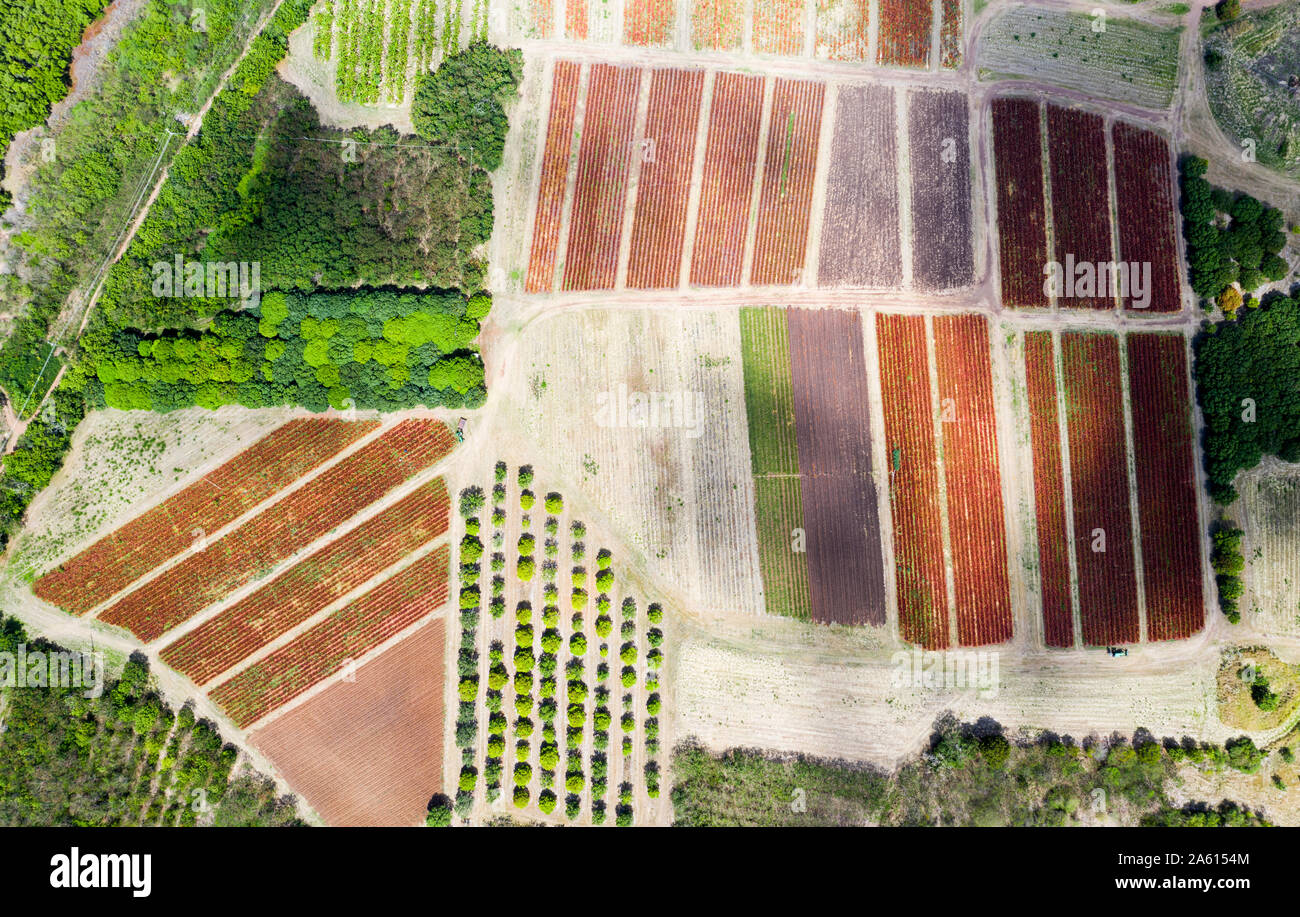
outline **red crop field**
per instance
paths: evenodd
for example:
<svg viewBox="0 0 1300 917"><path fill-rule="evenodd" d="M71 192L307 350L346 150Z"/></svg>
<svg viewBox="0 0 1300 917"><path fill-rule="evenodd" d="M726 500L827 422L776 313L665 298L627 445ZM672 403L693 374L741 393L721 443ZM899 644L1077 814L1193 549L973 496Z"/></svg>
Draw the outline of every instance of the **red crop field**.
<svg viewBox="0 0 1300 917"><path fill-rule="evenodd" d="M703 168L701 194L691 267L691 283L704 286L735 286L740 283L748 219L750 210L761 123L764 86L763 77L720 72L715 80Z"/></svg>
<svg viewBox="0 0 1300 917"><path fill-rule="evenodd" d="M1167 140L1158 134L1121 121L1114 124L1113 133L1120 261L1150 263L1150 302L1145 308L1137 309L1131 296L1125 298L1124 307L1135 311L1178 312L1182 307L1175 223L1170 147Z"/></svg>
<svg viewBox="0 0 1300 917"><path fill-rule="evenodd" d="M983 315L938 316L934 320L935 353L945 465L945 473L959 645L971 646L1001 643L1012 638L1012 612L1010 602L1006 536L992 384L989 327Z"/></svg>
<svg viewBox="0 0 1300 917"><path fill-rule="evenodd" d="M302 418L289 421L193 484L103 538L35 582L33 590L37 596L75 614L85 614L167 560L190 548L197 538L220 529L378 427L375 421L345 422L330 419Z"/></svg>
<svg viewBox="0 0 1300 917"><path fill-rule="evenodd" d="M943 291L970 285L974 276L973 258L968 96L964 93L948 91L914 91L909 94L908 116L913 224L913 272L915 285L922 290Z"/></svg>
<svg viewBox="0 0 1300 917"><path fill-rule="evenodd" d="M1037 527L1037 539L1045 642L1050 647L1070 647L1074 645L1073 615L1071 601L1063 468L1060 437L1055 360L1051 331L1026 331L1025 338L1027 389L1027 407L1029 412Z"/></svg>
<svg viewBox="0 0 1300 917"><path fill-rule="evenodd" d="M249 735L250 742L269 757L290 784L330 826L409 826L423 822L431 795L442 787L444 700L444 624L436 617L417 632L358 669L354 682L341 681Z"/></svg>
<svg viewBox="0 0 1300 917"><path fill-rule="evenodd" d="M580 64L558 60L554 67L552 94L535 216L526 289L530 293L550 291L554 284L555 262L560 235L567 176L574 136L574 122L579 83Z"/></svg>
<svg viewBox="0 0 1300 917"><path fill-rule="evenodd" d="M1041 141L1041 110L1038 101L1018 98L996 98L992 103L997 183L997 203L1002 301L1006 306L1048 308L1051 302L1044 293L1044 266L1048 263Z"/></svg>
<svg viewBox="0 0 1300 917"><path fill-rule="evenodd" d="M877 63L885 65L927 67L930 59L933 13L932 4L923 0L880 0L880 24Z"/></svg>
<svg viewBox="0 0 1300 917"><path fill-rule="evenodd" d="M355 660L439 608L448 598L449 550L445 544L388 579L347 606L333 613L277 650L211 690L209 697L226 711L240 728L245 728L343 668L348 660Z"/></svg>
<svg viewBox="0 0 1300 917"><path fill-rule="evenodd" d="M941 0L940 51L940 62L942 67L952 69L960 67L962 60L962 0Z"/></svg>
<svg viewBox="0 0 1300 917"><path fill-rule="evenodd" d="M753 49L757 53L786 56L797 56L803 52L805 32L805 0L762 0L753 5Z"/></svg>
<svg viewBox="0 0 1300 917"><path fill-rule="evenodd" d="M406 420L217 541L196 552L112 605L99 618L105 622L129 629L146 643L154 640L234 590L254 580L328 532L424 468L448 454L455 443L447 426L433 421Z"/></svg>
<svg viewBox="0 0 1300 917"><path fill-rule="evenodd" d="M588 21L589 17L588 0L566 0L565 7L565 39L585 41L588 37Z"/></svg>
<svg viewBox="0 0 1300 917"><path fill-rule="evenodd" d="M554 25L554 0L529 0L528 9L528 37L539 39L549 39L553 37Z"/></svg>
<svg viewBox="0 0 1300 917"><path fill-rule="evenodd" d="M260 589L200 625L160 651L160 659L201 686L309 618L408 555L447 531L450 506L445 484L437 478L291 568Z"/></svg>
<svg viewBox="0 0 1300 917"><path fill-rule="evenodd" d="M825 86L821 83L778 79L775 83L762 182L758 203L758 221L750 282L756 285L785 285L799 282L803 274Z"/></svg>
<svg viewBox="0 0 1300 917"><path fill-rule="evenodd" d="M894 90L889 87L869 85L845 86L838 92L821 240L817 282L821 286L853 286L896 289L902 283L902 259L899 234Z"/></svg>
<svg viewBox="0 0 1300 917"><path fill-rule="evenodd" d="M641 69L599 64L591 66L590 85L587 92L568 247L563 274L563 290L611 289L615 283L621 238L637 101L641 79Z"/></svg>
<svg viewBox="0 0 1300 917"><path fill-rule="evenodd" d="M861 315L858 311L793 309L788 312L790 358L804 522L807 536L806 551L812 620L824 623L883 625L886 621L885 589L876 493L871 472L871 443L866 370Z"/></svg>
<svg viewBox="0 0 1300 917"><path fill-rule="evenodd" d="M652 77L645 136L654 145L652 158L648 148L643 155L637 188L634 222L632 227L626 286L636 289L677 287L679 280L692 169L704 77L703 70L654 70Z"/></svg>
<svg viewBox="0 0 1300 917"><path fill-rule="evenodd" d="M676 0L627 0L624 6L624 43L629 45L661 47L671 45L676 13Z"/></svg>
<svg viewBox="0 0 1300 917"><path fill-rule="evenodd" d="M1053 224L1056 238L1055 261L1061 265L1087 263L1094 265L1109 264L1112 260L1109 182L1106 140L1103 118L1099 115L1049 104L1047 114ZM1108 309L1115 306L1111 296L1079 295L1058 298L1058 305L1063 307Z"/></svg>
<svg viewBox="0 0 1300 917"><path fill-rule="evenodd" d="M735 50L741 47L744 29L744 0L692 0L691 27L692 41L696 50Z"/></svg>
<svg viewBox="0 0 1300 917"><path fill-rule="evenodd" d="M1190 400L1185 344L1182 334L1129 334L1127 342L1144 583L1149 640L1183 639L1200 630L1204 624L1203 577L1196 492Z"/></svg>
<svg viewBox="0 0 1300 917"><path fill-rule="evenodd" d="M816 40L815 53L817 58L844 61L858 61L867 59L870 39L870 0L816 0Z"/></svg>
<svg viewBox="0 0 1300 917"><path fill-rule="evenodd" d="M1083 643L1090 645L1106 645L1138 641L1139 629L1119 351L1115 335L1107 333L1064 332L1061 338L1070 457L1075 549L1078 570Z"/></svg>
<svg viewBox="0 0 1300 917"><path fill-rule="evenodd" d="M950 646L949 623L934 424L935 416L931 395L924 318L918 315L889 315L877 314L881 381L896 566L900 637L930 650Z"/></svg>

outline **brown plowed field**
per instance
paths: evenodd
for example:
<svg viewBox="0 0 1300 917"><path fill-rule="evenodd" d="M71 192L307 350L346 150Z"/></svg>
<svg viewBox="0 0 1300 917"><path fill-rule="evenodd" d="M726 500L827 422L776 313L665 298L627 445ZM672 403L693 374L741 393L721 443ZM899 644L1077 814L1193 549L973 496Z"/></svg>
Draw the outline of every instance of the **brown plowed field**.
<svg viewBox="0 0 1300 917"><path fill-rule="evenodd" d="M812 614L814 622L883 625L887 619L877 499L871 475L871 442L866 372L861 315L855 311L793 309L788 312L790 351Z"/></svg>
<svg viewBox="0 0 1300 917"><path fill-rule="evenodd" d="M269 655L245 669L210 692L210 698L227 712L240 728L245 728L326 678L341 671L348 661L357 659L437 609L447 600L450 551L445 544L391 577L349 605L333 613Z"/></svg>
<svg viewBox="0 0 1300 917"><path fill-rule="evenodd" d="M630 288L641 289L676 287L679 281L688 201L704 74L697 70L654 70L652 77L645 137L653 142L653 162L643 158L637 189L636 211L632 228L626 285Z"/></svg>
<svg viewBox="0 0 1300 917"><path fill-rule="evenodd" d="M1035 99L999 98L991 103L995 148L1000 275L1002 303L1007 306L1049 308L1050 302L1043 290L1043 267L1048 262L1041 140L1041 107Z"/></svg>
<svg viewBox="0 0 1300 917"><path fill-rule="evenodd" d="M823 83L778 79L775 84L758 209L758 223L750 282L756 285L793 284L801 279L804 267L825 87Z"/></svg>
<svg viewBox="0 0 1300 917"><path fill-rule="evenodd" d="M894 91L888 87L866 85L842 87L838 94L817 279L820 286L849 286L896 288L902 284L902 268L898 222L898 195Z"/></svg>
<svg viewBox="0 0 1300 917"><path fill-rule="evenodd" d="M442 791L443 735L444 624L436 618L414 634L357 670L354 682L340 682L249 736L251 743L267 755L293 788L332 826L410 826L422 822L432 795Z"/></svg>
<svg viewBox="0 0 1300 917"><path fill-rule="evenodd" d="M1203 575L1195 482L1190 400L1184 337L1180 334L1130 334L1127 339L1144 582L1149 640L1183 639L1200 630L1204 624Z"/></svg>
<svg viewBox="0 0 1300 917"><path fill-rule="evenodd" d="M615 285L637 103L642 71L638 68L593 64L587 93L568 246L563 271L563 290L610 289Z"/></svg>
<svg viewBox="0 0 1300 917"><path fill-rule="evenodd" d="M1170 149L1167 140L1158 134L1124 122L1116 122L1113 128L1116 197L1121 261L1150 263L1150 303L1141 311L1134 307L1130 297L1126 297L1124 307L1135 311L1178 312L1182 307L1175 223Z"/></svg>
<svg viewBox="0 0 1300 917"><path fill-rule="evenodd" d="M108 599L157 566L188 549L199 538L214 533L379 426L375 421L345 422L330 419L302 418L289 421L198 481L103 538L35 582L33 590L37 596L75 614L84 614Z"/></svg>
<svg viewBox="0 0 1300 917"><path fill-rule="evenodd" d="M447 531L450 506L445 484L437 478L307 558L266 585L204 623L161 651L159 658L201 686L304 621L414 551Z"/></svg>
<svg viewBox="0 0 1300 917"><path fill-rule="evenodd" d="M424 468L446 455L454 444L450 431L442 423L408 419L329 469L222 538L196 552L115 603L99 617L107 623L128 628L142 640L150 642L233 591L256 578L322 536Z"/></svg>
<svg viewBox="0 0 1300 917"><path fill-rule="evenodd" d="M703 168L701 197L690 274L692 284L704 286L736 286L740 282L761 125L764 84L762 77L720 72L715 80Z"/></svg>
<svg viewBox="0 0 1300 917"><path fill-rule="evenodd" d="M969 286L973 281L973 266L968 96L963 92L917 91L909 94L909 135L912 189L914 283L922 290L940 291Z"/></svg>
<svg viewBox="0 0 1300 917"><path fill-rule="evenodd" d="M1070 254L1075 264L1086 261L1095 265L1112 262L1109 173L1104 122L1100 115L1048 104L1048 150L1050 169L1053 223L1055 239L1055 261L1064 266ZM1108 296L1065 296L1058 299L1058 306L1069 308L1114 308L1114 299Z"/></svg>
<svg viewBox="0 0 1300 917"><path fill-rule="evenodd" d="M877 322L887 455L889 463L890 499L896 562L900 637L930 650L950 646L947 592L943 551L933 407L929 380L924 318L919 316L877 314Z"/></svg>
<svg viewBox="0 0 1300 917"><path fill-rule="evenodd" d="M1069 440L1076 555L1079 579L1082 635L1084 644L1103 645L1134 642L1140 639L1122 396L1118 344L1114 334L1067 332L1062 334L1065 397Z"/></svg>
<svg viewBox="0 0 1300 917"><path fill-rule="evenodd" d="M936 364L941 411L947 501L950 526L959 645L970 646L1001 643L1012 638L1012 611L1010 603L1006 539L991 369L989 327L983 315L938 316L934 320Z"/></svg>
<svg viewBox="0 0 1300 917"><path fill-rule="evenodd" d="M1072 647L1074 643L1073 615L1071 602L1063 466L1060 439L1055 360L1051 331L1026 331L1025 336L1027 395L1032 450L1039 567L1045 644L1055 647Z"/></svg>
<svg viewBox="0 0 1300 917"><path fill-rule="evenodd" d="M530 293L551 291L554 283L555 262L560 235L567 174L574 134L574 124L579 82L580 66L573 62L557 61L554 70L552 94L535 216L526 289Z"/></svg>

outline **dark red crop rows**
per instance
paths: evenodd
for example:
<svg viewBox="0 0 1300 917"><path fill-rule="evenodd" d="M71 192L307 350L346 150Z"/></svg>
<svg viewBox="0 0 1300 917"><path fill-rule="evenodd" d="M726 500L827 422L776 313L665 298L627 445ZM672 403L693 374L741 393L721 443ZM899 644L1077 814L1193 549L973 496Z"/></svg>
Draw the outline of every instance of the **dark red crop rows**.
<svg viewBox="0 0 1300 917"><path fill-rule="evenodd" d="M254 580L328 532L424 468L433 464L449 452L455 443L447 427L435 421L407 420L302 486L221 539L196 552L114 604L99 617L107 623L128 628L146 643L154 640L229 593Z"/></svg>
<svg viewBox="0 0 1300 917"><path fill-rule="evenodd" d="M160 659L201 685L217 676L419 548L447 531L450 504L445 484L437 478L301 562L267 584L161 650Z"/></svg>
<svg viewBox="0 0 1300 917"><path fill-rule="evenodd" d="M942 537L933 406L930 387L924 318L918 315L876 315L890 495L896 562L900 636L927 649L941 649L950 645L947 591Z"/></svg>
<svg viewBox="0 0 1300 917"><path fill-rule="evenodd" d="M959 644L965 646L995 644L1011 639L1013 625L1009 589L1006 536L992 384L989 329L984 315L970 314L934 318L935 355L944 453L945 475Z"/></svg>
<svg viewBox="0 0 1300 917"><path fill-rule="evenodd" d="M580 66L574 62L557 61L554 70L551 104L544 147L526 287L527 292L548 292L553 288L557 248L559 243L568 169L574 135L574 123L579 81Z"/></svg>
<svg viewBox="0 0 1300 917"><path fill-rule="evenodd" d="M354 602L327 617L284 646L215 688L209 696L243 729L342 669L348 660L357 659L431 613L444 603L448 597L449 549L444 545L384 582Z"/></svg>
<svg viewBox="0 0 1300 917"><path fill-rule="evenodd" d="M801 279L804 265L825 87L823 83L780 79L775 82L758 210L758 222L750 282L756 285L793 284Z"/></svg>
<svg viewBox="0 0 1300 917"><path fill-rule="evenodd" d="M1144 583L1149 640L1183 639L1200 630L1204 623L1203 578L1193 453L1193 439L1185 344L1181 334L1131 334L1127 341Z"/></svg>
<svg viewBox="0 0 1300 917"><path fill-rule="evenodd" d="M1053 223L1055 238L1055 261L1062 265L1087 263L1095 267L1112 263L1109 175L1105 129L1102 115L1050 105L1047 112ZM1058 298L1058 306L1069 308L1113 308L1115 303L1112 295L1077 295L1083 291L1076 287L1075 295ZM1044 278L1040 268L1039 283Z"/></svg>
<svg viewBox="0 0 1300 917"><path fill-rule="evenodd" d="M623 223L635 118L642 73L639 68L593 64L586 98L576 183L562 283L563 290L611 289L615 285Z"/></svg>
<svg viewBox="0 0 1300 917"><path fill-rule="evenodd" d="M1150 302L1142 309L1136 309L1131 295L1125 298L1125 308L1153 312L1175 312L1182 309L1171 169L1171 154L1167 140L1158 134L1121 121L1114 124L1113 134L1120 259L1126 263L1150 264Z"/></svg>
<svg viewBox="0 0 1300 917"><path fill-rule="evenodd" d="M1078 568L1083 642L1090 645L1105 645L1138 641L1139 631L1135 569L1118 342L1113 334L1064 332L1062 342L1073 504L1075 550Z"/></svg>
<svg viewBox="0 0 1300 917"><path fill-rule="evenodd" d="M1045 641L1048 646L1071 647L1075 644L1071 600L1064 484L1058 410L1055 359L1051 331L1026 331L1025 337L1027 388L1027 407L1029 411L1037 528L1039 571Z"/></svg>
<svg viewBox="0 0 1300 917"><path fill-rule="evenodd" d="M736 286L740 282L761 125L764 88L763 77L734 73L718 73L714 86L702 178L702 187L691 267L691 283L703 286Z"/></svg>
<svg viewBox="0 0 1300 917"><path fill-rule="evenodd" d="M1051 304L1043 290L1043 269L1048 261L1041 139L1041 110L1038 101L1016 98L998 98L991 102L995 149L1000 272L1003 304L1014 307L1047 307Z"/></svg>
<svg viewBox="0 0 1300 917"><path fill-rule="evenodd" d="M36 582L33 589L37 596L75 614L83 614L108 599L146 573L190 547L196 539L214 533L379 426L376 421L344 422L330 419L306 418L292 420L258 441L197 482L103 538Z"/></svg>
<svg viewBox="0 0 1300 917"><path fill-rule="evenodd" d="M679 280L687 211L704 76L700 70L654 70L652 77L645 134L648 146L643 154L637 186L635 213L631 234L626 286L636 289L677 287Z"/></svg>

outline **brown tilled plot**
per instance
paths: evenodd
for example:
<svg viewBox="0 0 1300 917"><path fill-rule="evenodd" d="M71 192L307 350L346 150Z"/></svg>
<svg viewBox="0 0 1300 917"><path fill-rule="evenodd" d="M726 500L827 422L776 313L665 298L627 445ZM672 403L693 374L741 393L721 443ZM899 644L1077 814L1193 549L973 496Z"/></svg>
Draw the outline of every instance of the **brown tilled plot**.
<svg viewBox="0 0 1300 917"><path fill-rule="evenodd" d="M266 753L294 789L332 826L407 826L421 823L432 795L442 791L444 624L438 618L357 670L353 682L341 681L249 736L252 744Z"/></svg>
<svg viewBox="0 0 1300 917"><path fill-rule="evenodd" d="M817 622L883 625L887 620L877 500L871 473L871 442L861 313L835 310L790 310L789 337L800 473L802 486L812 617Z"/></svg>
<svg viewBox="0 0 1300 917"><path fill-rule="evenodd" d="M837 101L818 270L818 285L893 288L901 286L902 270L898 222L898 196L896 162L896 132L894 92L890 87L864 85L842 87Z"/></svg>
<svg viewBox="0 0 1300 917"><path fill-rule="evenodd" d="M1047 111L1052 218L1055 241L1055 261L1062 265L1085 263L1095 266L1113 261L1106 134L1102 115L1049 105ZM1114 295L1078 295L1088 291L1075 288L1073 296L1068 288L1058 300L1058 307L1114 309Z"/></svg>
<svg viewBox="0 0 1300 917"><path fill-rule="evenodd" d="M967 286L973 282L973 265L968 97L965 93L944 91L918 91L909 94L909 134L912 204L913 272L915 285L921 290L942 291Z"/></svg>
<svg viewBox="0 0 1300 917"><path fill-rule="evenodd" d="M666 288L678 285L704 74L701 70L654 70L652 77L645 133L647 145L643 151L636 196L635 215L631 234L626 286L632 289Z"/></svg>
<svg viewBox="0 0 1300 917"><path fill-rule="evenodd" d="M764 88L763 77L734 73L719 73L714 85L703 171L699 212L690 273L691 284L704 286L736 286L740 281L757 158Z"/></svg>

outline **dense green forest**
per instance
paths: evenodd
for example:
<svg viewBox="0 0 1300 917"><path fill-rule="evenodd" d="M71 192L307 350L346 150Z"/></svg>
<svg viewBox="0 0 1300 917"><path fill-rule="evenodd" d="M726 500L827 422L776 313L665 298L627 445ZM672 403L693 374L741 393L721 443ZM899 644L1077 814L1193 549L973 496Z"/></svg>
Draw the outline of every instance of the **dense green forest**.
<svg viewBox="0 0 1300 917"><path fill-rule="evenodd" d="M1010 742L998 729L977 730L971 724L939 723L928 751L892 775L864 766L801 756L767 756L756 751L734 750L718 756L691 742L676 748L672 769L675 824L687 826L961 825L968 826L1056 826L1100 822L1134 825L1266 825L1264 817L1228 801L1214 808L1201 804L1173 807L1167 793L1179 764L1191 763L1204 770L1257 769L1262 755L1248 739L1233 740L1225 747L1167 740L1163 744L1140 732L1132 744L1081 747L1049 735L1029 745Z"/></svg>
<svg viewBox="0 0 1300 917"><path fill-rule="evenodd" d="M209 824L239 826L302 825L294 798L279 795L272 780L248 769L232 775L238 754L211 722L196 718L189 704L174 712L151 686L147 659L138 654L129 659L118 679L106 681L99 697L83 687L0 687L0 825L91 826L188 825ZM21 645L30 665L31 653L61 651L48 641L30 639L19 621L0 615L0 652L17 654Z"/></svg>
<svg viewBox="0 0 1300 917"><path fill-rule="evenodd" d="M272 0L148 0L107 56L95 93L75 105L54 140L52 160L41 159L31 177L26 212L15 229L16 271L0 277L0 304L18 319L16 328L0 350L0 384L21 407L29 391L38 389L33 407L58 372L56 360L37 378L47 352L44 342L72 291L90 286L126 224L139 195L180 148L187 118L196 112L243 49L249 35L272 4ZM312 0L285 0L240 67L250 70L264 69L282 58L289 32L305 19Z"/></svg>
<svg viewBox="0 0 1300 917"><path fill-rule="evenodd" d="M1238 317L1206 324L1194 342L1194 369L1198 399L1205 419L1204 450L1211 497L1226 505L1238 497L1232 482L1239 471L1255 467L1266 454L1291 462L1300 461L1300 310L1300 299L1277 296L1243 309Z"/></svg>
<svg viewBox="0 0 1300 917"><path fill-rule="evenodd" d="M3 175L5 153L14 136L43 122L54 105L66 96L69 89L69 71L72 53L87 26L100 15L106 0L0 0L0 179ZM0 187L0 213L10 205L9 194Z"/></svg>
<svg viewBox="0 0 1300 917"><path fill-rule="evenodd" d="M1185 155L1180 162L1182 193L1181 205L1187 242L1191 287L1203 299L1217 301L1230 314L1241 304L1241 293L1249 294L1268 282L1286 279L1289 264L1279 254L1286 246L1283 213L1246 194L1236 194L1209 184L1204 177L1209 164L1203 159Z"/></svg>

